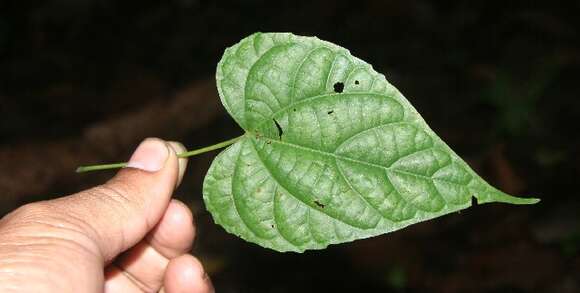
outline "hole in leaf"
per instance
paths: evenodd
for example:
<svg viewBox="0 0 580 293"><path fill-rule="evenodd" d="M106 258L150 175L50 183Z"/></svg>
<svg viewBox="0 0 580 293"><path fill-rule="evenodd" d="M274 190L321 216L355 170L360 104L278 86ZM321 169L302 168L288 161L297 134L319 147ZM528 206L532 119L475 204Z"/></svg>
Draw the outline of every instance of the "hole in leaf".
<svg viewBox="0 0 580 293"><path fill-rule="evenodd" d="M278 131L278 135L280 140L282 139L283 131L283 130L279 123L274 119L273 120Z"/></svg>
<svg viewBox="0 0 580 293"><path fill-rule="evenodd" d="M333 87L335 92L338 93L342 93L344 89L344 83L340 82L336 82Z"/></svg>
<svg viewBox="0 0 580 293"><path fill-rule="evenodd" d="M329 115L334 113L334 110L331 110L326 113L329 114Z"/></svg>
<svg viewBox="0 0 580 293"><path fill-rule="evenodd" d="M359 81L357 80L356 79L354 83L357 85L359 84Z"/></svg>
<svg viewBox="0 0 580 293"><path fill-rule="evenodd" d="M318 207L323 208L326 206L317 200L314 200L314 202Z"/></svg>
<svg viewBox="0 0 580 293"><path fill-rule="evenodd" d="M472 196L471 199L471 206L474 207L478 205L477 198L474 196Z"/></svg>

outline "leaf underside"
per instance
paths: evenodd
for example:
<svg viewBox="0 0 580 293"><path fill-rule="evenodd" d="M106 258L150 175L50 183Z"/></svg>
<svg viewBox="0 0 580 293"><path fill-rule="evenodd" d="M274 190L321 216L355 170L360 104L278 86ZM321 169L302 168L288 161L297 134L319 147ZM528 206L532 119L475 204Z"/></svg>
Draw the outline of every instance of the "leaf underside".
<svg viewBox="0 0 580 293"><path fill-rule="evenodd" d="M313 37L305 37L284 33L256 33L227 49L218 65L216 76L219 94L226 109L246 133L240 140L219 154L212 164L205 179L203 190L205 204L216 222L232 233L250 242L279 251L302 251L374 236L394 231L410 225L469 207L473 196L479 203L500 202L519 204L533 204L537 199L512 197L494 188L484 181L433 132L401 93L367 63L351 55L348 50Z"/></svg>

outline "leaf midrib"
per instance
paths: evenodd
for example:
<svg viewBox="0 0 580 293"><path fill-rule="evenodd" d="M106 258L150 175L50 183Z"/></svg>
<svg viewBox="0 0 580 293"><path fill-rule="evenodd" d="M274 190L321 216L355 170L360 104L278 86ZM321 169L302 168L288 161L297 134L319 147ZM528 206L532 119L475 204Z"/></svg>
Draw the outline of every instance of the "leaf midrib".
<svg viewBox="0 0 580 293"><path fill-rule="evenodd" d="M411 153L403 156L399 158L389 166L385 166L356 159L334 153L321 151L316 149L292 143L282 141L275 139L265 139L261 136L247 132L246 136L250 139L259 140L264 140L264 143L270 143L288 146L297 149L310 152L340 160L348 161L354 163L361 164L366 166L371 167L382 169L386 171L399 173L416 177L422 178L428 180L436 180L445 182L461 186L465 186L459 183L447 180L440 178L436 178L419 174L413 173L406 171L397 169L391 166L398 161L417 152L417 151ZM450 164L456 161L451 156L450 160ZM431 146L431 147L420 150L421 151L426 150L431 148L435 148L435 146ZM251 145L255 150L255 143ZM439 170L443 168L442 166Z"/></svg>

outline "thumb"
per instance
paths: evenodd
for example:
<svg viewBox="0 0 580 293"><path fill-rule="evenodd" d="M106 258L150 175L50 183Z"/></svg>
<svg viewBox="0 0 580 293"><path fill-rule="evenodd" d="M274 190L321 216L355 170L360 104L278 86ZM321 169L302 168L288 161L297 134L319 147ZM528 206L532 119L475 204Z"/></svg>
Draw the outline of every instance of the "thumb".
<svg viewBox="0 0 580 293"><path fill-rule="evenodd" d="M70 196L47 202L65 213L66 217L74 220L86 235L93 239L106 263L111 260L120 253L138 243L157 223L161 218L168 205L173 192L181 179L185 170L187 160L178 158L176 154L186 150L181 144L174 142L166 142L160 139L150 138L143 141L134 152L126 167L119 171L116 176L104 184Z"/></svg>

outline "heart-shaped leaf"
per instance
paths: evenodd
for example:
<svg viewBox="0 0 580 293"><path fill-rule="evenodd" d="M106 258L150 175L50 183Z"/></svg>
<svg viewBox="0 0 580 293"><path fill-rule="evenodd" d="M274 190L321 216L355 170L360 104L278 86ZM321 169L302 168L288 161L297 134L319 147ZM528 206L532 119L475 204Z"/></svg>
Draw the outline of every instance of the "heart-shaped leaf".
<svg viewBox="0 0 580 293"><path fill-rule="evenodd" d="M313 37L305 37L284 33L256 33L226 50L218 66L216 75L219 94L226 109L246 133L241 139L222 152L213 162L204 181L204 200L215 221L228 231L248 241L279 251L303 251L391 232L410 225L469 207L473 196L479 203L496 202L531 204L539 200L513 197L492 187L472 171L429 127L401 93L367 63L351 55L348 50Z"/></svg>

